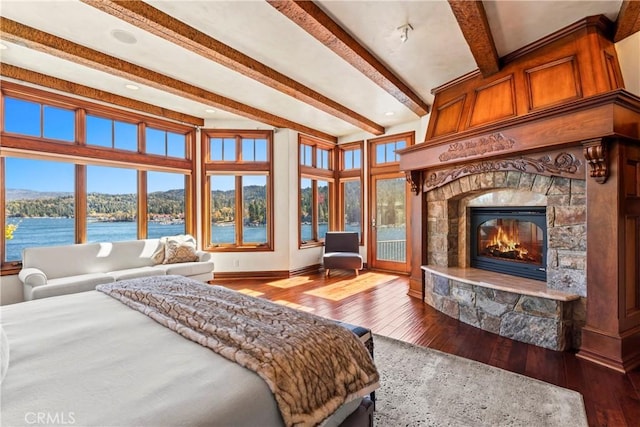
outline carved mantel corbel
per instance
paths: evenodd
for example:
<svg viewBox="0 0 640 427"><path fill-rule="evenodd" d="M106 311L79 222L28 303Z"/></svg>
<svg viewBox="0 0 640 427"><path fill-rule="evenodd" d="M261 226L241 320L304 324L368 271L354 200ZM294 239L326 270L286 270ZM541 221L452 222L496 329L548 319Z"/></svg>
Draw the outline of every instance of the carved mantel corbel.
<svg viewBox="0 0 640 427"><path fill-rule="evenodd" d="M606 142L604 138L598 138L596 139L588 140L582 142L584 156L590 166L590 176L595 179L595 181L601 184L605 183L609 174Z"/></svg>
<svg viewBox="0 0 640 427"><path fill-rule="evenodd" d="M422 171L418 170L412 170L410 171L406 171L406 181L410 184L412 192L413 192L417 195L419 194L422 188L423 181L422 180Z"/></svg>

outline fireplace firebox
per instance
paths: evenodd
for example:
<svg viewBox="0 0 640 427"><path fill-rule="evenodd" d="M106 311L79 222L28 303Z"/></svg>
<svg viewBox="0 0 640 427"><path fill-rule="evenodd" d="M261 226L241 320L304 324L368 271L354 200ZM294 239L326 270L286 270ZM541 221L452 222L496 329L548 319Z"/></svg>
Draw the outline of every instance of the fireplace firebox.
<svg viewBox="0 0 640 427"><path fill-rule="evenodd" d="M546 264L547 232L546 207L495 207L483 208L470 208L470 263L472 267L539 280L546 281Z"/></svg>

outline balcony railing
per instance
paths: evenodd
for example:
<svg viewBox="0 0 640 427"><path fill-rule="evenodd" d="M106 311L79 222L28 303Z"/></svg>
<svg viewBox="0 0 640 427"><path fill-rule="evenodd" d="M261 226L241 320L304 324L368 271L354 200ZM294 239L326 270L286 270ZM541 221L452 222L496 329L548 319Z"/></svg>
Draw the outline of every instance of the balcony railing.
<svg viewBox="0 0 640 427"><path fill-rule="evenodd" d="M406 240L387 240L383 241L377 241L377 259L387 261L402 262L402 263L406 262Z"/></svg>

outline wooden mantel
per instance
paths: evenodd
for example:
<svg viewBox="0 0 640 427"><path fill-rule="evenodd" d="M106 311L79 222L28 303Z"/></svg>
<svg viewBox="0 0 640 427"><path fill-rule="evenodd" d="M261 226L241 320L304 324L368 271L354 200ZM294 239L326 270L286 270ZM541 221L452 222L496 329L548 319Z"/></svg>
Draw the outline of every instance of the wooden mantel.
<svg viewBox="0 0 640 427"><path fill-rule="evenodd" d="M553 108L463 132L431 139L430 141L414 145L401 151L400 168L405 171L419 170L428 171L441 169L480 160L513 157L539 151L545 151L577 144L598 138L622 138L632 140L640 140L640 98L622 89L618 89L606 93L575 101Z"/></svg>
<svg viewBox="0 0 640 427"><path fill-rule="evenodd" d="M587 312L578 357L626 373L640 365L640 97L625 91L616 52L611 38L613 33L611 22L601 15L584 19L501 59L505 66L497 73L485 78L477 72L461 77L434 90L435 98L424 142L400 151L400 166L406 173L415 195L411 204L410 221L414 237L412 247L410 295L419 297L422 277L421 266L427 262L427 242L430 238L426 219L427 191L458 178L459 174L513 167L544 154L564 151L583 152L578 160L590 168L586 183L587 264L586 285ZM538 173L533 163L526 172Z"/></svg>

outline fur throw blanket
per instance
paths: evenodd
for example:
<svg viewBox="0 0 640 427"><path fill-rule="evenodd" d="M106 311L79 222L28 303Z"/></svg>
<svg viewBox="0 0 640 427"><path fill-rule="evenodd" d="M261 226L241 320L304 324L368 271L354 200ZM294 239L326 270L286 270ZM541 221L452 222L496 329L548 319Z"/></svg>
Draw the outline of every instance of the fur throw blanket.
<svg viewBox="0 0 640 427"><path fill-rule="evenodd" d="M254 371L265 380L273 393L286 426L311 426L319 424L343 404L349 401L366 395L378 387L379 376L367 350L353 333L329 320L220 287L208 285L180 276L156 276L115 282L98 286L98 290L115 298L189 339L209 348L226 358Z"/></svg>

